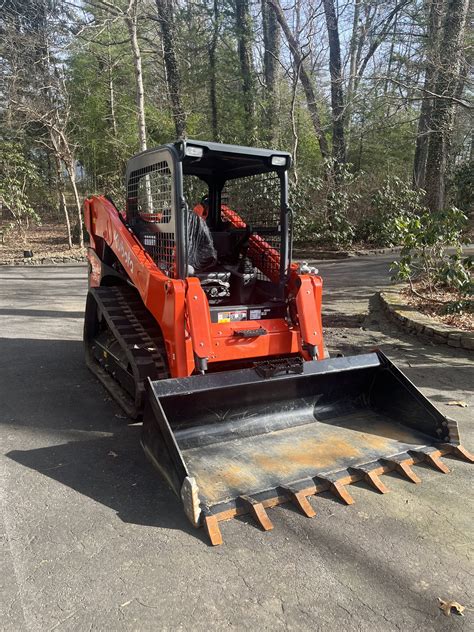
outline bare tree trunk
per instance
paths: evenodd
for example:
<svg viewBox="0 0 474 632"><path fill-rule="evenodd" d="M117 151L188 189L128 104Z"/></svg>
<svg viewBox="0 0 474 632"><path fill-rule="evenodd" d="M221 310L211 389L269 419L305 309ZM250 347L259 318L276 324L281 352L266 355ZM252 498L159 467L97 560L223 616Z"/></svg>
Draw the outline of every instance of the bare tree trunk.
<svg viewBox="0 0 474 632"><path fill-rule="evenodd" d="M213 0L213 21L212 36L209 48L209 66L210 70L209 85L209 93L211 116L211 125L213 138L214 142L219 140L218 117L217 92L216 88L217 84L217 58L216 54L219 34L219 11L218 0Z"/></svg>
<svg viewBox="0 0 474 632"><path fill-rule="evenodd" d="M429 7L428 18L427 49L426 47L427 60L425 72L424 91L434 92L437 74L442 15L443 0L428 0ZM424 92L424 97L422 101L418 123L417 135L413 169L413 183L415 187L423 189L425 186L425 177L428 146L430 129L430 118L433 105L433 99L428 97L428 92Z"/></svg>
<svg viewBox="0 0 474 632"><path fill-rule="evenodd" d="M355 78L357 70L357 56L359 36L359 30L360 8L361 0L355 0L354 5L354 13L353 18L352 33L349 48L349 75L347 91L346 115L347 127L347 143L349 146L351 129L351 117L353 105L354 87Z"/></svg>
<svg viewBox="0 0 474 632"><path fill-rule="evenodd" d="M290 50L294 60L295 66L300 67L300 78L303 89L305 93L307 104L311 119L323 158L326 159L330 157L328 142L322 127L317 104L315 91L303 57L293 34L288 25L286 18L278 0L267 0L275 14L288 42Z"/></svg>
<svg viewBox="0 0 474 632"><path fill-rule="evenodd" d="M158 19L162 35L164 60L172 111L177 137L182 138L186 136L186 115L182 105L181 79L179 69L175 47L174 18L172 8L172 0L156 0Z"/></svg>
<svg viewBox="0 0 474 632"><path fill-rule="evenodd" d="M77 214L78 236L78 244L82 249L84 246L84 240L82 222L82 206L76 183L76 166L74 157L70 151L68 145L66 148L66 154L65 164L66 168L73 192Z"/></svg>
<svg viewBox="0 0 474 632"><path fill-rule="evenodd" d="M341 164L345 163L346 159L346 150L344 132L344 119L345 115L344 108L343 82L341 56L338 22L335 9L334 0L323 0L328 35L330 59L331 91L331 101L333 125L333 156L336 161Z"/></svg>
<svg viewBox="0 0 474 632"><path fill-rule="evenodd" d="M64 192L64 188L62 183L61 162L59 156L54 152L54 156L56 168L57 190L58 199L58 203L60 212L64 215L66 226L68 246L71 250L73 246L70 220L66 200Z"/></svg>
<svg viewBox="0 0 474 632"><path fill-rule="evenodd" d="M255 133L255 96L253 72L252 41L252 27L249 6L249 0L235 0L236 12L235 14L239 61L242 80L243 100L244 110L246 118L245 122L246 140L250 145L254 141Z"/></svg>
<svg viewBox="0 0 474 632"><path fill-rule="evenodd" d="M378 34L374 38L366 54L360 64L358 64L358 68L355 79L354 86L354 90L356 90L367 66L370 61L379 47L385 40L390 31L393 20L397 15L411 0L400 0L385 18L383 25Z"/></svg>
<svg viewBox="0 0 474 632"><path fill-rule="evenodd" d="M296 186L298 183L298 178L297 159L299 139L297 122L295 115L297 95L297 91L299 80L299 68L297 68L294 75L292 90L292 96L290 110L290 115L292 128L293 144L292 152L293 174L293 179Z"/></svg>
<svg viewBox="0 0 474 632"><path fill-rule="evenodd" d="M278 111L277 100L278 61L280 52L280 27L275 12L270 9L266 0L262 0L262 19L264 46L264 68L266 101L265 124L267 132L266 136L268 142L272 147L276 145L279 127L277 115Z"/></svg>
<svg viewBox="0 0 474 632"><path fill-rule="evenodd" d="M109 43L107 54L107 64L108 80L109 100L110 120L112 128L113 135L116 140L117 137L117 125L115 109L115 92L113 74L113 67L110 50L110 45Z"/></svg>
<svg viewBox="0 0 474 632"><path fill-rule="evenodd" d="M453 123L455 108L455 103L451 97L455 97L461 69L462 51L469 0L449 0L446 12L443 31L443 37L440 45L438 78L436 82L435 93L440 96L434 98L431 120L432 131L430 135L426 167L426 201L431 211L439 211L444 207L445 199L447 167L448 163L453 132Z"/></svg>
<svg viewBox="0 0 474 632"><path fill-rule="evenodd" d="M136 89L136 101L138 125L139 145L140 152L147 149L147 137L145 111L145 96L143 82L142 60L137 31L137 4L138 0L133 0L130 6L130 12L126 15L125 20L129 33L130 43L132 51L134 70Z"/></svg>
<svg viewBox="0 0 474 632"><path fill-rule="evenodd" d="M390 83L389 79L391 75L393 59L394 56L395 44L398 39L397 29L398 19L398 13L394 19L394 24L393 29L388 56L388 60L386 74L387 76L384 82L383 94L386 95L388 91ZM389 116L390 112L390 103L388 103L386 116Z"/></svg>

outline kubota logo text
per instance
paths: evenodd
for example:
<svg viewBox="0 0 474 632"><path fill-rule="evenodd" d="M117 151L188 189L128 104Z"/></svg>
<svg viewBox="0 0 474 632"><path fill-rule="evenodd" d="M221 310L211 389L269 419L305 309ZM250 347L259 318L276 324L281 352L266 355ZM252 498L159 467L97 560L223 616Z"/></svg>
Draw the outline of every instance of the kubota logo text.
<svg viewBox="0 0 474 632"><path fill-rule="evenodd" d="M130 252L126 247L123 241L119 236L118 232L114 229L114 242L117 248L117 252L120 258L125 264L129 269L132 274L133 272L134 266L132 258Z"/></svg>

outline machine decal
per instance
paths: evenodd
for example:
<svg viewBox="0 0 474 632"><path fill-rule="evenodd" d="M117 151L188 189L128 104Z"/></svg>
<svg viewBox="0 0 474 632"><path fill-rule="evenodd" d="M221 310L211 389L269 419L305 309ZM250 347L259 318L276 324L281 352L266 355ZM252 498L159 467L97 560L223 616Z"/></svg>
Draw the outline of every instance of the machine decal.
<svg viewBox="0 0 474 632"><path fill-rule="evenodd" d="M117 253L120 258L125 264L129 269L132 274L134 270L134 266L132 257L130 251L119 236L118 232L114 228L113 239L114 243L116 243L117 247Z"/></svg>
<svg viewBox="0 0 474 632"><path fill-rule="evenodd" d="M228 323L242 321L247 320L247 310L238 310L234 311L227 311L218 313L218 323Z"/></svg>

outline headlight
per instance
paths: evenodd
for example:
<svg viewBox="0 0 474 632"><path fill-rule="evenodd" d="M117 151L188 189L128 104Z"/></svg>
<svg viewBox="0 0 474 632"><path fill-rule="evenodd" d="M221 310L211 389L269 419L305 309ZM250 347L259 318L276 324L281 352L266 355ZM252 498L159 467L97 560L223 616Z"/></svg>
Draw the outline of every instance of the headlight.
<svg viewBox="0 0 474 632"><path fill-rule="evenodd" d="M198 158L202 158L203 154L203 148L201 147L191 146L187 145L185 151L185 155L189 157Z"/></svg>
<svg viewBox="0 0 474 632"><path fill-rule="evenodd" d="M287 157L285 156L272 156L271 159L271 165L274 166L286 166L287 162Z"/></svg>

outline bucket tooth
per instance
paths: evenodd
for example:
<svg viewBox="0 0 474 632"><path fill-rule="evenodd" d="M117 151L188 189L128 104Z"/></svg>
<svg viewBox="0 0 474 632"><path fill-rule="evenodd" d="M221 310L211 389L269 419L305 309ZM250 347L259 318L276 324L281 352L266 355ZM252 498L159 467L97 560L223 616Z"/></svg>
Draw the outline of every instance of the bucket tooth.
<svg viewBox="0 0 474 632"><path fill-rule="evenodd" d="M307 496L310 495L310 492L302 490L297 490L296 488L289 486L285 487L282 487L282 489L286 495L288 495L292 503L307 517L312 518L317 514L309 502ZM315 488L313 493L316 491Z"/></svg>
<svg viewBox="0 0 474 632"><path fill-rule="evenodd" d="M265 509L262 503L249 496L243 496L238 497L248 508L254 519L258 522L260 526L264 531L268 531L273 529L273 525L267 514Z"/></svg>
<svg viewBox="0 0 474 632"><path fill-rule="evenodd" d="M370 470L363 468L350 468L350 471L358 474L362 474L363 480L370 484L374 489L383 494L387 493L390 491L386 486L381 480L378 474L375 470Z"/></svg>
<svg viewBox="0 0 474 632"><path fill-rule="evenodd" d="M420 484L421 480L411 467L411 463L409 459L402 460L390 459L383 459L383 463L384 462L393 466L395 471L406 478L411 482L415 484Z"/></svg>
<svg viewBox="0 0 474 632"><path fill-rule="evenodd" d="M474 457L467 449L460 445L444 444L441 448L451 454L461 459L474 464Z"/></svg>
<svg viewBox="0 0 474 632"><path fill-rule="evenodd" d="M331 492L343 502L348 505L354 504L356 502L354 500L347 490L345 486L341 481L331 478L323 476L317 476L317 479L329 484L329 491Z"/></svg>
<svg viewBox="0 0 474 632"><path fill-rule="evenodd" d="M354 504L354 500L345 487L341 482L337 481L331 484L330 490L339 498L348 505Z"/></svg>
<svg viewBox="0 0 474 632"><path fill-rule="evenodd" d="M415 455L420 455L423 457L424 461L439 471L443 473L449 473L450 469L440 460L441 452L438 450L431 450L428 449L424 450L418 450L410 452Z"/></svg>
<svg viewBox="0 0 474 632"><path fill-rule="evenodd" d="M212 545L215 546L222 545L223 541L222 535L219 527L217 517L211 514L209 514L204 517L204 525L207 533Z"/></svg>

